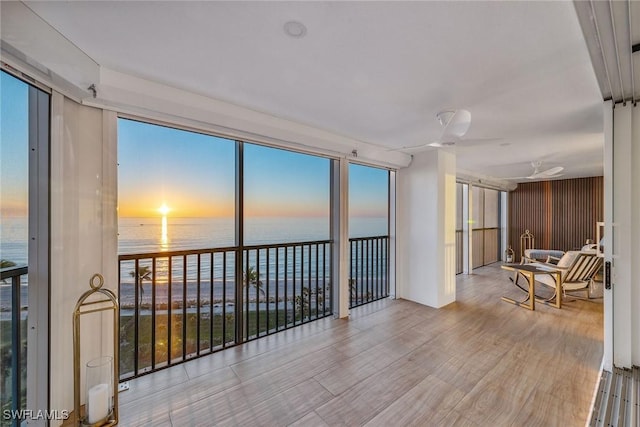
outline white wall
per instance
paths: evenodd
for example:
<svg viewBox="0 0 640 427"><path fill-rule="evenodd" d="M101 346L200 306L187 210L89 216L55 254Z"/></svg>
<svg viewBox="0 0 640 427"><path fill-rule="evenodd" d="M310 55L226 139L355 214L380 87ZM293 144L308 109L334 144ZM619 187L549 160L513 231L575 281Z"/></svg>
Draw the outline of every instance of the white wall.
<svg viewBox="0 0 640 427"><path fill-rule="evenodd" d="M605 305L612 292L613 306L613 361L615 366L628 368L634 365L640 365L640 285L640 267L637 261L640 256L640 194L638 190L640 186L640 110L630 103L625 106L617 105L613 110L612 144L613 164L612 170L613 178L612 188L613 194L613 242L605 235L605 250L609 245L613 252L604 256L610 255L613 262L612 290L605 292Z"/></svg>
<svg viewBox="0 0 640 427"><path fill-rule="evenodd" d="M398 198L397 217L398 250L397 281L398 297L434 307L441 307L455 301L455 223L456 203L455 154L443 150L436 150L415 155L410 167L397 171L397 194Z"/></svg>
<svg viewBox="0 0 640 427"><path fill-rule="evenodd" d="M51 300L50 408L73 410L73 347L72 320L76 302L83 292L89 289L89 281L94 273L101 273L105 279L105 286L117 293L117 274L116 171L115 114L80 105L54 92L52 97L51 146ZM101 355L113 355L112 340L111 315L83 316L81 321L83 358L86 361Z"/></svg>

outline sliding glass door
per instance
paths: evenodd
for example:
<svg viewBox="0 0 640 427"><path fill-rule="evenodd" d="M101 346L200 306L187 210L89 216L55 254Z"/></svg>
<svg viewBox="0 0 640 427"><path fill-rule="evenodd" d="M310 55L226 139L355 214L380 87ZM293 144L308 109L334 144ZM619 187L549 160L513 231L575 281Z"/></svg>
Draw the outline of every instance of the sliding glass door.
<svg viewBox="0 0 640 427"><path fill-rule="evenodd" d="M473 269L496 262L500 259L500 192L497 190L479 187L471 186L472 196L472 214L471 214L473 250Z"/></svg>
<svg viewBox="0 0 640 427"><path fill-rule="evenodd" d="M49 229L48 199L49 195L49 94L3 71L0 75L0 217L0 407L2 415L1 425L18 425L20 415L17 411L24 409L48 409L48 303L49 277L48 273Z"/></svg>

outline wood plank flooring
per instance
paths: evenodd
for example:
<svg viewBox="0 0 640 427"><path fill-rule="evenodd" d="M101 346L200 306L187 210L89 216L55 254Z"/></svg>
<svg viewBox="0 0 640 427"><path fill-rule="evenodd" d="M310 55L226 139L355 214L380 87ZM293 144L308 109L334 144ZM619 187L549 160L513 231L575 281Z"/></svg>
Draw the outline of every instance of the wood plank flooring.
<svg viewBox="0 0 640 427"><path fill-rule="evenodd" d="M495 265L475 270L473 275L457 277L457 302L441 309L434 309L404 300L383 300L352 310L349 319L324 319L130 381L131 389L120 394L120 425L187 426L239 425L294 426L402 426L583 426L588 422L602 358L603 316L601 303L577 300L566 302L561 310L539 304L534 312L500 301L502 295L521 299L523 294L508 281L509 274Z"/></svg>

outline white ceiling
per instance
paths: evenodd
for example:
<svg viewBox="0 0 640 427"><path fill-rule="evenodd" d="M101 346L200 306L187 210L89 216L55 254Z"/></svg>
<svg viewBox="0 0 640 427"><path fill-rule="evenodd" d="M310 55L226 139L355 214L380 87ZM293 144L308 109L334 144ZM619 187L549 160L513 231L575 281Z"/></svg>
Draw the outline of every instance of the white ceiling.
<svg viewBox="0 0 640 427"><path fill-rule="evenodd" d="M434 116L439 110L465 108L473 115L470 130L456 149L458 168L495 177L523 176L531 173L531 160L543 160L543 168L565 166L565 177L602 175L602 99L572 2L183 2L29 2L25 4L101 66L268 113L393 150L424 144L437 139L441 130ZM292 38L284 33L283 24L294 19L308 27L305 38Z"/></svg>

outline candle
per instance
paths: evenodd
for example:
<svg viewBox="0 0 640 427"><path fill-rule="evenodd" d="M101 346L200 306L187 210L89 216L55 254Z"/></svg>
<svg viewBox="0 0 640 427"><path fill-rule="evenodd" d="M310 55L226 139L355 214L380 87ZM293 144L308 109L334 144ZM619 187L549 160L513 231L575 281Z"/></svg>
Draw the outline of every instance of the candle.
<svg viewBox="0 0 640 427"><path fill-rule="evenodd" d="M88 422L91 424L95 423L107 417L109 413L109 404L110 400L108 384L102 383L94 386L89 389L88 396L87 410L88 418Z"/></svg>

